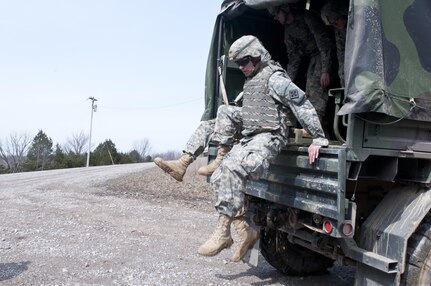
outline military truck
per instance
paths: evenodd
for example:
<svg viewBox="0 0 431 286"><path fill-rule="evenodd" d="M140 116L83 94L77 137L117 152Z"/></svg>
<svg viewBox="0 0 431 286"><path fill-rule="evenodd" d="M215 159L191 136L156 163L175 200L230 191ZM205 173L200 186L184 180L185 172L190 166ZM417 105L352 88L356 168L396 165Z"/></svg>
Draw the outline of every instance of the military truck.
<svg viewBox="0 0 431 286"><path fill-rule="evenodd" d="M246 210L249 221L261 231L260 252L271 265L287 275L311 275L320 273L337 262L356 267L355 285L431 285L431 277L431 36L431 2L427 0L351 0L349 4L345 61L345 89L335 88L329 91L328 114L331 114L330 146L322 148L318 163L309 165L306 151L311 139L301 137L301 132L293 133L287 146L261 179L248 182L246 192ZM284 35L283 27L267 13L267 7L290 3L318 14L325 0L288 1L284 0L224 0L215 23L206 72L206 107L202 120L214 118L218 107L223 101L224 88L230 103L242 89L244 77L237 67L226 58L231 43L242 35L251 34L259 38L275 60L285 67L288 63L283 39ZM209 151L210 159L215 155L217 149L210 147Z"/></svg>

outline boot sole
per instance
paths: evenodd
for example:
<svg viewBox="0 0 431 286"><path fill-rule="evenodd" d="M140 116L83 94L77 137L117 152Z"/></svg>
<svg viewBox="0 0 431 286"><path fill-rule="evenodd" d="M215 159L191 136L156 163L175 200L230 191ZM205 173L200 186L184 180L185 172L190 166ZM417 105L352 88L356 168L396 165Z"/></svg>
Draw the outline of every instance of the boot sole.
<svg viewBox="0 0 431 286"><path fill-rule="evenodd" d="M253 240L248 243L246 250L242 253L240 251L240 253L237 257L237 253L234 254L231 259L234 262L238 262L242 259L249 249L253 248L254 244L259 240L260 236L261 235L257 235Z"/></svg>
<svg viewBox="0 0 431 286"><path fill-rule="evenodd" d="M225 242L220 248L215 250L215 251L207 253L203 253L198 250L198 254L205 256L209 256L208 257L217 255L219 253L224 249L227 249L231 247L233 243L233 241L231 238L230 240Z"/></svg>
<svg viewBox="0 0 431 286"><path fill-rule="evenodd" d="M183 181L181 177L176 173L168 166L159 161L154 160L154 163L160 168L167 173L173 178L178 181L181 182Z"/></svg>
<svg viewBox="0 0 431 286"><path fill-rule="evenodd" d="M209 173L210 172L205 172L198 170L198 174L202 176L210 176L214 173L213 172Z"/></svg>

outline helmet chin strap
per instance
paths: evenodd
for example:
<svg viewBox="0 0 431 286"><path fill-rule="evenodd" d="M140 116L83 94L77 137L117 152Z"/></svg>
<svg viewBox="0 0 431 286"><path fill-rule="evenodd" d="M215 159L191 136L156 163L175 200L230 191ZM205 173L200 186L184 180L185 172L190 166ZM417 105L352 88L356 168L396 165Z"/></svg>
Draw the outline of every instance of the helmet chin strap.
<svg viewBox="0 0 431 286"><path fill-rule="evenodd" d="M253 69L249 77L251 77L255 75L259 69L260 65L258 64L261 62L256 63L256 65L253 61L252 63L253 65ZM259 67L256 66L259 65Z"/></svg>
<svg viewBox="0 0 431 286"><path fill-rule="evenodd" d="M256 73L256 69L254 63L253 65L253 69L250 73L249 76L246 77L249 78L253 77Z"/></svg>

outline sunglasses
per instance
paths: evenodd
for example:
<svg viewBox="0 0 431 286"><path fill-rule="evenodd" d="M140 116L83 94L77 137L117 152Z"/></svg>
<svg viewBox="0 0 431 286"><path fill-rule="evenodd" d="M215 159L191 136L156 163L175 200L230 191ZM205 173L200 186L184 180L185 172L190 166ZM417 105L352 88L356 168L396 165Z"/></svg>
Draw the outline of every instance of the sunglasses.
<svg viewBox="0 0 431 286"><path fill-rule="evenodd" d="M335 26L339 18L339 17L334 18L334 17L331 18L326 16L325 19L325 24Z"/></svg>
<svg viewBox="0 0 431 286"><path fill-rule="evenodd" d="M251 57L249 56L245 56L247 57L244 57L235 61L235 63L239 66L244 66L248 64L251 60Z"/></svg>

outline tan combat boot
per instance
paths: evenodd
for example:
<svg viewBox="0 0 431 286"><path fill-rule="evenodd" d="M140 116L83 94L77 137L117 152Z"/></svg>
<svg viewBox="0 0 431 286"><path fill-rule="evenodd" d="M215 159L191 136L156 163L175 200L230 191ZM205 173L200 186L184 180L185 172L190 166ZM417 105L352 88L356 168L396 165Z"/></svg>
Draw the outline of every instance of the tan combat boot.
<svg viewBox="0 0 431 286"><path fill-rule="evenodd" d="M218 148L217 157L211 163L206 166L203 166L198 169L198 174L204 176L209 176L218 168L222 161L225 155L229 152L231 148L226 146L221 146Z"/></svg>
<svg viewBox="0 0 431 286"><path fill-rule="evenodd" d="M234 220L233 223L238 234L239 238L237 248L234 254L231 259L234 262L239 262L241 259L247 252L251 248L252 248L257 241L260 237L259 232L254 229L245 221L244 216Z"/></svg>
<svg viewBox="0 0 431 286"><path fill-rule="evenodd" d="M230 228L232 220L231 218L221 213L219 217L218 223L214 232L210 238L202 245L199 247L198 252L200 255L209 256L214 256L224 249L230 247L233 243L232 236L231 238Z"/></svg>
<svg viewBox="0 0 431 286"><path fill-rule="evenodd" d="M192 163L194 159L193 158L190 154L186 153L184 153L178 160L166 161L158 157L154 158L154 163L159 167L170 175L175 179L180 182L183 180L183 177L186 171L188 166Z"/></svg>

